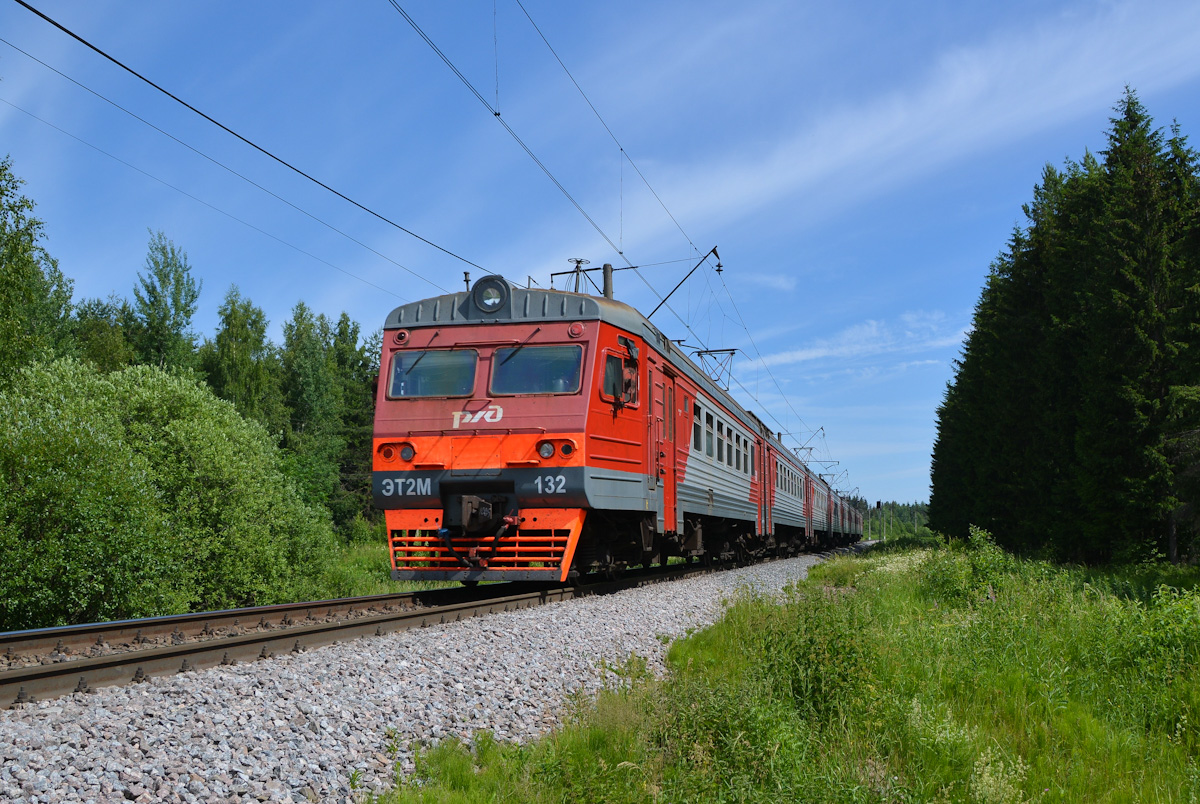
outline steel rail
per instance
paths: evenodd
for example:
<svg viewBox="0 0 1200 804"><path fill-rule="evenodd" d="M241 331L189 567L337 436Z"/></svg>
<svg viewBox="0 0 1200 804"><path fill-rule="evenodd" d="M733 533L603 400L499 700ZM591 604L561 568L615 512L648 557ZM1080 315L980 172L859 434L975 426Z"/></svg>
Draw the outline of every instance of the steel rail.
<svg viewBox="0 0 1200 804"><path fill-rule="evenodd" d="M428 607L469 599L479 599L480 595L462 586L374 596L315 601L193 613L0 633L0 655L9 658L56 653L69 657L97 645L141 645L163 638L193 637L237 629L269 629L296 625L298 620L329 619L349 617L358 613L403 608Z"/></svg>
<svg viewBox="0 0 1200 804"><path fill-rule="evenodd" d="M0 633L0 647L31 652L71 638L91 644L115 644L140 634L144 641L149 633L173 635L202 624L215 635L200 640L172 639L173 644L152 647L136 646L122 652L13 667L0 672L0 707L9 707L106 686L140 682L148 678L268 658L287 652L299 652L343 640L441 624L475 616L530 607L583 596L607 593L716 571L719 567L680 565L657 571L631 571L620 580L548 588L519 583L427 590L405 594L273 606L19 632ZM312 624L291 619L291 614L314 609L358 611L362 616ZM255 631L217 635L212 622L253 621Z"/></svg>
<svg viewBox="0 0 1200 804"><path fill-rule="evenodd" d="M46 654L52 644L62 660L69 645L124 645L126 651L15 667L0 671L0 707L10 707L107 686L141 682L148 678L264 659L365 636L376 636L410 628L426 627L502 611L511 611L578 597L610 593L661 582L684 579L724 569L725 565L691 565L629 570L620 579L549 588L528 583L516 583L424 590L409 593L300 603L13 632L0 633L0 647L7 656ZM871 548L875 541L816 554L819 558ZM147 642L165 636L172 644L146 647ZM233 623L254 623L247 634L234 629ZM312 611L324 611L325 622L313 622ZM304 619L292 617L305 611Z"/></svg>

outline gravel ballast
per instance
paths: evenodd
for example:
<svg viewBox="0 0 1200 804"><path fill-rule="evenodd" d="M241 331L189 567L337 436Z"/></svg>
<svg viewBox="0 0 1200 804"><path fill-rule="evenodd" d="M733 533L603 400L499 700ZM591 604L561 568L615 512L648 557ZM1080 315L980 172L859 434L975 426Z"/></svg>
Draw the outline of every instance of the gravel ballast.
<svg viewBox="0 0 1200 804"><path fill-rule="evenodd" d="M338 644L305 653L115 687L0 711L0 800L19 802L330 801L348 797L352 772L363 790L384 789L392 784L394 767L410 770L413 743L455 736L467 739L486 728L502 739L526 742L556 727L571 693L593 694L603 686L603 663L622 664L632 653L647 659L652 670L661 671L667 642L719 618L723 601L745 587L776 591L804 576L817 557L805 556L669 583Z"/></svg>

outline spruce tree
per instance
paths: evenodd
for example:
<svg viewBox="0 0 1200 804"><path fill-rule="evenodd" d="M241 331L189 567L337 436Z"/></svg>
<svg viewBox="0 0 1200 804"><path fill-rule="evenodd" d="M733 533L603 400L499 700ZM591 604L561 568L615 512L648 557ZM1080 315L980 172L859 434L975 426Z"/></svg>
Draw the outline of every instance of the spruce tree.
<svg viewBox="0 0 1200 804"><path fill-rule="evenodd" d="M267 337L268 321L263 310L241 295L237 286L232 285L220 307L218 329L213 339L200 348L200 364L210 386L218 396L233 403L241 414L262 424L272 433L280 434L289 422L283 402L282 368L277 350Z"/></svg>
<svg viewBox="0 0 1200 804"><path fill-rule="evenodd" d="M346 445L341 435L342 390L332 349L333 335L328 319L323 315L314 315L305 303L297 302L289 321L285 322L282 355L284 397L291 424L283 442L289 453L290 471L308 502L327 508L339 489L339 460Z"/></svg>
<svg viewBox="0 0 1200 804"><path fill-rule="evenodd" d="M161 232L152 232L145 264L146 274L138 273L138 283L135 287L133 308L138 325L134 340L140 362L164 368L191 368L195 361L195 336L190 329L202 284L192 277L186 254Z"/></svg>
<svg viewBox="0 0 1200 804"><path fill-rule="evenodd" d="M1196 532L1200 494L1200 358L1194 345L1200 329L1200 192L1196 157L1176 127L1166 141L1131 90L1118 102L1101 159L1089 154L1059 172L1048 166L1025 213L1029 225L1018 231L993 265L975 313L974 325L939 413L933 460L932 526L962 536L968 524L987 526L1006 546L1084 562L1178 554Z"/></svg>

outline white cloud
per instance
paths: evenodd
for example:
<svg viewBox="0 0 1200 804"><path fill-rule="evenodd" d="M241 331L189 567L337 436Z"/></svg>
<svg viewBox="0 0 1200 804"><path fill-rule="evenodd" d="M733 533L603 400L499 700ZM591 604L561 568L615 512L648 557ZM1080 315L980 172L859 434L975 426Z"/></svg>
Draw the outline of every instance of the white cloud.
<svg viewBox="0 0 1200 804"><path fill-rule="evenodd" d="M819 339L799 348L764 355L761 360L748 361L740 365L741 372L760 366L769 367L819 361L832 358L843 360L895 353L912 354L960 345L968 328L950 322L943 313L912 312L903 314L897 324L871 320L856 324L827 339ZM942 362L934 359L921 359L900 364L899 369Z"/></svg>
<svg viewBox="0 0 1200 804"><path fill-rule="evenodd" d="M1088 17L1061 15L1025 30L1010 30L987 41L947 51L936 60L919 86L878 96L860 105L828 110L819 123L781 137L772 151L723 160L703 155L703 171L691 164L680 164L667 197L683 200L672 205L679 219L730 222L787 199L793 201L797 218L814 218L981 151L1024 138L1113 103L1126 83L1144 92L1180 85L1200 74L1200 3L1148 4L1103 4Z"/></svg>
<svg viewBox="0 0 1200 804"><path fill-rule="evenodd" d="M797 282L796 277L781 274L749 273L738 273L738 281L779 291L789 292L795 289Z"/></svg>

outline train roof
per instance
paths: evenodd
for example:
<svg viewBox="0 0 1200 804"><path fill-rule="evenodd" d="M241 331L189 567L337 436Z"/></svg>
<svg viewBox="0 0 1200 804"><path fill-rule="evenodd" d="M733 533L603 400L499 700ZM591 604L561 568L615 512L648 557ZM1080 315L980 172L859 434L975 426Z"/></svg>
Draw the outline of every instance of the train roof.
<svg viewBox="0 0 1200 804"><path fill-rule="evenodd" d="M499 275L489 275L478 280L471 289L407 303L393 309L384 322L384 330L508 323L599 320L641 337L653 348L682 370L695 382L741 418L746 426L758 431L781 454L831 492L832 488L784 445L780 439L753 413L743 408L684 352L638 311L625 303L604 297L562 290L518 287Z"/></svg>
<svg viewBox="0 0 1200 804"><path fill-rule="evenodd" d="M631 332L641 334L643 325L663 337L644 316L628 305L611 299L560 290L517 287L497 274L479 279L472 289L408 303L395 308L388 316L384 326L385 330L407 327L474 325L489 323L601 320ZM474 300L490 287L499 293L498 301L489 310Z"/></svg>

